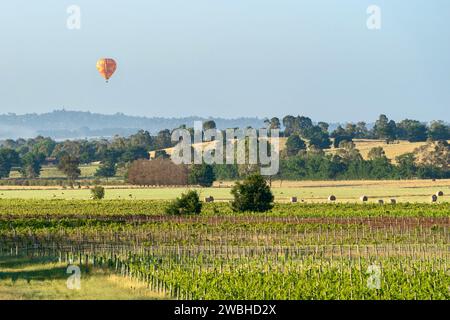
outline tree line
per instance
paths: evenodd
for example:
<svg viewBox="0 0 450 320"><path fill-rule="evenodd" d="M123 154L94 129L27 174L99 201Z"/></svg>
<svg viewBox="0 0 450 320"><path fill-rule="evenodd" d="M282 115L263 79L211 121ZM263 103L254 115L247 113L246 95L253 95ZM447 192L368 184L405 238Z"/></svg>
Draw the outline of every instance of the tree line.
<svg viewBox="0 0 450 320"><path fill-rule="evenodd" d="M270 128L277 129L281 129L281 122L284 127L283 136L288 137L292 135L298 135L305 139L309 140L312 145L325 149L331 146L331 142L327 138L334 138L334 146L338 148L341 141L349 141L353 139L381 139L390 142L396 140L406 140L412 142L421 142L429 140L450 140L450 126L442 121L433 121L428 124L415 120L406 119L397 123L386 116L381 114L370 130L365 122L348 123L344 126L340 125L333 131L329 133L329 124L325 122L318 122L316 125L309 117L301 116L294 117L290 115L283 117L282 122L277 118L267 119L265 121Z"/></svg>
<svg viewBox="0 0 450 320"><path fill-rule="evenodd" d="M19 139L15 140L9 139L2 142L0 150L0 178L4 178L9 176L11 169L17 168L24 178L35 178L39 177L43 165L50 162L58 165L59 169L67 174L68 178L72 180L78 178L80 173L78 168L79 164L89 164L93 162L102 162L96 174L101 177L111 177L115 175L118 167L125 166L136 159L149 159L149 151L167 148L172 146L170 129L160 131L155 137L147 131L141 130L135 134L128 137L117 136L112 139L80 140L69 140L58 142L48 137L39 136L32 139Z"/></svg>
<svg viewBox="0 0 450 320"><path fill-rule="evenodd" d="M309 117L288 115L281 119L275 117L265 120L265 126L270 129L280 129L280 136L287 137L286 146L280 156L280 171L277 178L284 179L384 179L407 178L449 178L449 147L447 142L450 138L450 126L441 121L436 121L426 124L413 120L406 119L397 123L382 114L370 130L364 122L349 123L330 132L328 123L322 122L315 123ZM101 162L95 176L106 178L116 176L118 168L123 168L130 182L134 177L129 175L132 164L137 160L148 160L150 151L155 151L155 158L168 160L169 156L162 150L175 145L171 140L172 130L164 129L154 136L144 129L127 137L116 136L112 139L68 140L59 142L47 137L38 136L32 139L9 139L1 142L0 155L0 178L8 178L12 169L17 169L24 178L38 178L44 164L53 163L72 181L80 176L79 164ZM258 169L254 166L240 165L190 165L188 176L184 170L181 181L193 184L209 185L214 180L241 179ZM394 164L386 156L381 148L372 150L368 159L364 160L352 141L355 139L381 139L391 143L398 139L414 142L429 141L423 148L412 153L399 156ZM203 129L216 129L216 124L212 119L203 123ZM334 154L324 153L332 146L339 149ZM181 127L193 132L193 128L182 125ZM160 175L152 181L160 181L164 175Z"/></svg>

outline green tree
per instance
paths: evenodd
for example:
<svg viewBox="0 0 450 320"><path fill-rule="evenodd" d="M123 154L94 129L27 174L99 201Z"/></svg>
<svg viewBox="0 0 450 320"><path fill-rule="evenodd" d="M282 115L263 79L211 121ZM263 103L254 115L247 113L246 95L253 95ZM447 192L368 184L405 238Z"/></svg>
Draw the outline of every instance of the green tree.
<svg viewBox="0 0 450 320"><path fill-rule="evenodd" d="M304 141L302 140L298 134L294 134L290 136L289 136L286 142L286 155L288 156L292 156L297 155L299 151L304 150L306 150L306 145Z"/></svg>
<svg viewBox="0 0 450 320"><path fill-rule="evenodd" d="M450 138L450 126L445 125L443 121L433 121L430 126L428 131L428 135L430 139L435 141L440 140L449 140Z"/></svg>
<svg viewBox="0 0 450 320"><path fill-rule="evenodd" d="M393 120L389 120L386 115L380 115L379 119L376 122L373 129L375 137L389 141L395 140L396 136L396 124Z"/></svg>
<svg viewBox="0 0 450 320"><path fill-rule="evenodd" d="M370 137L369 130L368 130L365 122L361 121L356 124L356 130L354 138L358 138L359 139L364 138L368 138Z"/></svg>
<svg viewBox="0 0 450 320"><path fill-rule="evenodd" d="M143 148L147 150L151 150L153 146L154 140L153 142L153 138L148 131L143 130L139 130L136 134L130 136L128 140L130 141L130 145L139 147Z"/></svg>
<svg viewBox="0 0 450 320"><path fill-rule="evenodd" d="M96 176L94 177L99 177L110 178L115 176L116 174L116 165L114 162L110 161L104 161L106 162L102 162L98 169L96 171L94 175Z"/></svg>
<svg viewBox="0 0 450 320"><path fill-rule="evenodd" d="M232 210L242 212L248 211L259 212L264 212L273 208L274 197L265 179L259 174L254 174L249 176L242 182L237 182L230 192L234 197L232 204Z"/></svg>
<svg viewBox="0 0 450 320"><path fill-rule="evenodd" d="M170 155L164 150L156 150L155 153L155 159L161 158L164 159L170 159Z"/></svg>
<svg viewBox="0 0 450 320"><path fill-rule="evenodd" d="M33 147L33 153L38 154L42 154L46 157L50 157L57 143L50 138L45 138L41 137Z"/></svg>
<svg viewBox="0 0 450 320"><path fill-rule="evenodd" d="M330 169L330 162L328 158L322 154L318 153L313 153L309 152L306 156L305 169L307 177L314 180L318 180L329 179L331 175Z"/></svg>
<svg viewBox="0 0 450 320"><path fill-rule="evenodd" d="M353 142L353 139L349 136L338 136L334 138L333 143L334 148L340 148L342 147L342 143L351 142Z"/></svg>
<svg viewBox="0 0 450 320"><path fill-rule="evenodd" d="M270 119L269 129L280 129L281 125L279 118L275 117L274 117Z"/></svg>
<svg viewBox="0 0 450 320"><path fill-rule="evenodd" d="M294 133L296 129L295 122L296 124L296 119L295 117L291 115L286 115L282 120L283 124L285 128L284 132L284 136L287 137Z"/></svg>
<svg viewBox="0 0 450 320"><path fill-rule="evenodd" d="M67 176L70 181L74 181L75 180L81 175L81 171L79 168L80 160L77 158L67 154L63 154L65 155L62 155L60 159L59 158L58 169L61 171Z"/></svg>
<svg viewBox="0 0 450 320"><path fill-rule="evenodd" d="M325 122L319 122L318 125L321 129L323 131L327 133L328 133L329 128L329 124Z"/></svg>
<svg viewBox="0 0 450 320"><path fill-rule="evenodd" d="M351 141L347 142L343 141L340 145L341 148L336 152L336 156L340 157L344 163L348 164L352 162L359 162L363 161L363 158L360 153L358 149L356 149L355 143Z"/></svg>
<svg viewBox="0 0 450 320"><path fill-rule="evenodd" d="M239 168L237 164L214 164L213 167L216 180L235 180L239 178Z"/></svg>
<svg viewBox="0 0 450 320"><path fill-rule="evenodd" d="M45 159L45 155L43 154L27 153L22 159L22 163L20 171L23 177L28 178L36 178L40 176L40 173L42 168L42 164Z"/></svg>
<svg viewBox="0 0 450 320"><path fill-rule="evenodd" d="M323 132L321 128L319 127L315 127L313 124L312 120L308 117L302 116L298 116L296 119L296 128L298 128L298 132L301 137L308 139L310 139L310 138L314 132L310 130L317 128L322 132Z"/></svg>
<svg viewBox="0 0 450 320"><path fill-rule="evenodd" d="M330 136L333 138L335 138L337 136L346 136L348 135L346 130L340 125L338 125L336 129L332 132Z"/></svg>
<svg viewBox="0 0 450 320"><path fill-rule="evenodd" d="M346 129L339 125L331 134L331 137L334 138L333 145L335 148L339 148L341 143L342 142L346 141L349 142L353 140L353 135L349 134Z"/></svg>
<svg viewBox="0 0 450 320"><path fill-rule="evenodd" d="M155 139L155 149L163 149L167 148L172 147L171 135L171 131L167 129L163 130L161 130L158 134Z"/></svg>
<svg viewBox="0 0 450 320"><path fill-rule="evenodd" d="M368 156L369 160L368 163L370 166L370 174L372 178L381 179L387 178L391 178L394 170L394 168L390 162L390 160L386 157L384 149L381 147L374 147L369 151Z"/></svg>
<svg viewBox="0 0 450 320"><path fill-rule="evenodd" d="M0 178L5 178L9 177L11 170L12 167L19 165L20 161L18 153L14 150L5 148L1 148L3 149L0 149Z"/></svg>
<svg viewBox="0 0 450 320"><path fill-rule="evenodd" d="M141 159L149 159L150 155L148 151L145 147L139 146L129 146L128 148L124 149L124 151L120 157L120 162L125 163L133 162L133 161Z"/></svg>
<svg viewBox="0 0 450 320"><path fill-rule="evenodd" d="M356 136L358 128L356 127L358 126L352 123L347 123L345 129L346 134L352 138L354 138Z"/></svg>
<svg viewBox="0 0 450 320"><path fill-rule="evenodd" d="M80 141L72 141L68 140L57 144L53 150L52 155L53 157L60 158L64 156L65 155L69 155L70 157L80 159L80 156L82 152L82 146Z"/></svg>
<svg viewBox="0 0 450 320"><path fill-rule="evenodd" d="M194 190L190 190L186 193L182 193L181 197L177 198L169 204L165 210L167 214L177 215L184 214L197 214L201 213L202 205L201 201L200 201L198 192Z"/></svg>
<svg viewBox="0 0 450 320"><path fill-rule="evenodd" d="M96 186L92 189L91 190L91 196L93 200L100 200L104 198L105 194L105 188L101 186Z"/></svg>
<svg viewBox="0 0 450 320"><path fill-rule="evenodd" d="M211 187L215 179L215 174L212 166L208 164L202 163L204 164L196 165L192 165L189 172L188 180L189 184L194 185L199 185L205 187Z"/></svg>
<svg viewBox="0 0 450 320"><path fill-rule="evenodd" d="M383 156L383 157L376 158L367 162L370 164L370 176L371 178L380 179L388 179L393 177L394 168L390 161L387 157Z"/></svg>
<svg viewBox="0 0 450 320"><path fill-rule="evenodd" d="M370 150L368 154L368 158L371 160L374 160L386 157L386 155L384 149L381 147L374 147L371 149Z"/></svg>
<svg viewBox="0 0 450 320"><path fill-rule="evenodd" d="M307 175L305 168L306 166L306 160L304 156L293 156L295 157L290 157L281 160L280 165L280 174L281 178L285 179L300 180L304 179Z"/></svg>
<svg viewBox="0 0 450 320"><path fill-rule="evenodd" d="M426 141L427 137L427 126L418 121L406 119L397 124L397 134L399 139L403 139L412 142Z"/></svg>
<svg viewBox="0 0 450 320"><path fill-rule="evenodd" d="M397 167L397 171L400 178L410 179L416 176L417 170L416 159L414 153L407 153L396 157Z"/></svg>
<svg viewBox="0 0 450 320"><path fill-rule="evenodd" d="M329 134L321 130L321 128L317 126L315 126L308 130L309 144L309 146L321 149L326 149L330 148L331 144L331 141L329 137Z"/></svg>
<svg viewBox="0 0 450 320"><path fill-rule="evenodd" d="M203 122L203 129L204 131L212 129L216 129L216 125L215 121L211 120L210 120Z"/></svg>

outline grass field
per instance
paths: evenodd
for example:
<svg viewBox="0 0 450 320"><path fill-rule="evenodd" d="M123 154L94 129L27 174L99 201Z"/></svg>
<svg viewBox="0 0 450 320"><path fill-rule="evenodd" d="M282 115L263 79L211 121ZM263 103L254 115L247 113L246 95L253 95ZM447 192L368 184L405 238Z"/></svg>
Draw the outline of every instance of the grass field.
<svg viewBox="0 0 450 320"><path fill-rule="evenodd" d="M387 200L394 198L400 202L429 202L432 195L439 191L444 191L444 196L439 198L439 202L450 201L450 180L440 180L436 181L426 180L413 180L409 181L303 181L299 182L291 181L274 181L271 186L277 202L288 202L292 196L298 197L298 201L303 201L307 203L326 202L329 195L335 195L338 202L357 202L363 194L369 197L369 202L375 202L381 199ZM90 198L90 189L62 189L58 187L18 187L2 186L0 190L0 199L82 199L86 200ZM188 189L187 187L173 188L144 188L117 186L108 186L106 192L106 199L133 199L166 200L173 199ZM233 199L230 193L232 182L221 182L210 188L197 188L202 197L212 196L218 201L227 201Z"/></svg>
<svg viewBox="0 0 450 320"><path fill-rule="evenodd" d="M55 166L43 166L40 177L43 178L59 178L66 179L66 177L63 172L59 171L57 167ZM99 165L97 164L90 164L88 165L80 165L80 169L81 173L80 179L93 178L96 171ZM12 171L10 175L10 178L20 178L21 174L17 171Z"/></svg>
<svg viewBox="0 0 450 320"><path fill-rule="evenodd" d="M59 187L0 187L0 299L45 299L54 300L87 299L240 299L244 300L311 299L351 300L355 299L382 300L450 299L448 270L450 234L450 180L412 180L408 181L272 181L272 189L277 202L272 210L266 213L234 213L226 201L231 200L230 189L234 182L219 181L212 188L197 188L202 196L214 196L218 203L204 203L201 214L177 216L165 214L168 200L177 197L188 188L146 188L127 186L106 186L106 200L90 201L90 189L63 189ZM80 291L67 289L67 265L79 265L82 272ZM430 197L438 191L444 192L436 204L430 204ZM393 197L400 203L382 205L374 204L381 198L387 202ZM369 204L356 203L361 195L369 196ZM327 196L335 194L338 203L328 203ZM299 204L288 203L290 196L298 196Z"/></svg>
<svg viewBox="0 0 450 320"><path fill-rule="evenodd" d="M70 274L67 274L67 264L58 262L53 258L44 258L12 257L4 256L0 258L0 300L24 300L28 299L59 300L98 300L109 299L122 300L131 298L140 300L153 299L161 299L163 296L149 290L144 284L112 274L106 270L99 269L95 270L81 270L81 289L69 289L67 285L67 280Z"/></svg>

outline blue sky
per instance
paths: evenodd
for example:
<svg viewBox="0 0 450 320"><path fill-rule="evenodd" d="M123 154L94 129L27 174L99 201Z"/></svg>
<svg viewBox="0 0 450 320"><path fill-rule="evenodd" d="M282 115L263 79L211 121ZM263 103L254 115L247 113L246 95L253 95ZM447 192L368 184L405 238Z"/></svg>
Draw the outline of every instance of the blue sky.
<svg viewBox="0 0 450 320"><path fill-rule="evenodd" d="M170 0L71 0L43 0L37 1L9 0L0 2L0 113L40 113L62 108L105 113L121 112L134 115L177 117L192 115L221 117L307 115L316 120L339 121L373 120L382 112L395 119L410 118L426 121L436 119L450 120L450 2L446 0L385 0ZM95 64L99 57L113 57L118 63L118 70L108 85L98 75ZM368 30L366 9L372 3L381 7L381 31ZM73 4L81 7L81 30L66 29L67 7Z"/></svg>

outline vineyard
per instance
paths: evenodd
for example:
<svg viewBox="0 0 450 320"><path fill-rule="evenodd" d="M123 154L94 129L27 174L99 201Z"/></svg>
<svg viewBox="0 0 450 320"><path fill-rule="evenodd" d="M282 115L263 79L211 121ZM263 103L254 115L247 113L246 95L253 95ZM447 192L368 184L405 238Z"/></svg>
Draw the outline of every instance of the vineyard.
<svg viewBox="0 0 450 320"><path fill-rule="evenodd" d="M201 214L194 216L172 216L164 214L165 201L143 201L11 200L0 200L0 255L5 259L25 258L32 262L44 258L66 265L81 266L82 274L97 269L107 270L117 276L137 281L159 296L174 299L450 299L450 279L448 270L449 252L450 203L430 204L296 204L278 203L269 213L233 213L227 203L205 203ZM6 276L0 263L0 279L5 281Z"/></svg>

